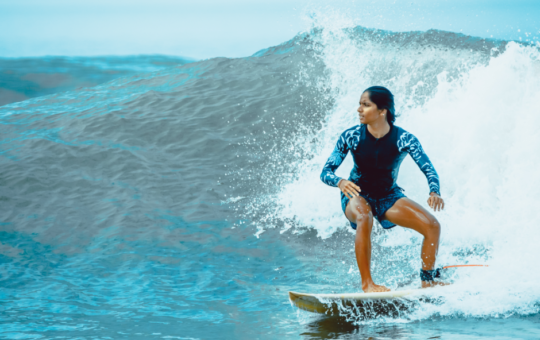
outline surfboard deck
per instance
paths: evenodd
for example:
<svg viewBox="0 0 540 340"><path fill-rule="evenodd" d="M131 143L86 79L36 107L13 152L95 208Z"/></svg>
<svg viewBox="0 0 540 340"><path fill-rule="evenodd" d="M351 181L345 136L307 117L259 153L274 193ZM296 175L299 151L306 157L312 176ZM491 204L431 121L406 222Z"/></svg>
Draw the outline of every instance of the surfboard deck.
<svg viewBox="0 0 540 340"><path fill-rule="evenodd" d="M409 290L403 290L375 293L357 293L335 294L313 294L299 293L290 291L289 296L291 303L300 309L311 312L334 315L339 315L339 307L352 308L358 313L365 316L372 316L395 315L407 310L411 305L405 297L422 296L427 291L424 289L411 289Z"/></svg>
<svg viewBox="0 0 540 340"><path fill-rule="evenodd" d="M300 309L316 313L320 313L334 315L339 315L340 308L349 308L361 316L368 318L386 315L391 316L396 316L416 305L418 301L434 303L441 303L442 299L429 297L429 293L436 289L446 289L443 287L432 287L434 288L400 290L378 293L356 293L334 294L308 294L289 291L289 299L292 304ZM482 264L461 264L445 266L439 269L444 269L470 267L488 267L488 265ZM417 297L417 299L408 300L408 297Z"/></svg>

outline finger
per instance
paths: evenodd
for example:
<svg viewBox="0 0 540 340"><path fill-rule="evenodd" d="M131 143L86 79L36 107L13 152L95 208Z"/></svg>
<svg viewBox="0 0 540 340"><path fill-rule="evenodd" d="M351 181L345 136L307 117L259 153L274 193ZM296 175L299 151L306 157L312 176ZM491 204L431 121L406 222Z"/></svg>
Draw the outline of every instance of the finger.
<svg viewBox="0 0 540 340"><path fill-rule="evenodd" d="M361 188L359 186L355 185L356 188L358 192L361 192Z"/></svg>
<svg viewBox="0 0 540 340"><path fill-rule="evenodd" d="M442 201L439 197L437 205L438 208L438 211L441 211L442 209Z"/></svg>
<svg viewBox="0 0 540 340"><path fill-rule="evenodd" d="M351 192L353 192L357 197L359 194L359 192L356 187L352 187L350 188Z"/></svg>
<svg viewBox="0 0 540 340"><path fill-rule="evenodd" d="M355 196L354 192L349 189L347 191L350 196L351 199L355 197Z"/></svg>
<svg viewBox="0 0 540 340"><path fill-rule="evenodd" d="M356 190L355 185L351 184L351 185L347 187L348 191L349 191L355 195L356 196L358 195L358 191Z"/></svg>
<svg viewBox="0 0 540 340"><path fill-rule="evenodd" d="M442 209L444 209L445 203L444 205L444 200L441 199L442 203Z"/></svg>
<svg viewBox="0 0 540 340"><path fill-rule="evenodd" d="M428 200L428 205L432 208L433 208L433 204L432 201L433 197L429 197Z"/></svg>

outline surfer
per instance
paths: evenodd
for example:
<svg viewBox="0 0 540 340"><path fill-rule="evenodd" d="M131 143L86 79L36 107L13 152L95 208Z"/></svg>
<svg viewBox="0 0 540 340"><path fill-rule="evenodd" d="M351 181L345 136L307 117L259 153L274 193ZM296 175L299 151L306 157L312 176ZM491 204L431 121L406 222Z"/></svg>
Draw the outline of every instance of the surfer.
<svg viewBox="0 0 540 340"><path fill-rule="evenodd" d="M421 272L422 288L445 284L434 280L439 271L434 270L440 235L440 224L434 216L420 205L404 195L403 190L396 183L400 166L407 154L411 156L428 180L430 191L427 203L436 212L444 208L444 202L440 195L438 174L415 136L394 124L395 120L394 98L389 90L381 86L374 86L365 90L361 96L358 111L361 124L348 129L341 134L334 149L322 171L321 180L325 183L341 190L341 202L342 208L352 228L356 230L355 245L355 252L364 292L379 292L390 291L387 287L375 284L370 273L371 251L371 237L373 218L377 219L383 228L388 229L397 225L412 229L424 236L421 252L422 267ZM351 152L355 164L347 180L334 175L336 170L344 160L348 152Z"/></svg>

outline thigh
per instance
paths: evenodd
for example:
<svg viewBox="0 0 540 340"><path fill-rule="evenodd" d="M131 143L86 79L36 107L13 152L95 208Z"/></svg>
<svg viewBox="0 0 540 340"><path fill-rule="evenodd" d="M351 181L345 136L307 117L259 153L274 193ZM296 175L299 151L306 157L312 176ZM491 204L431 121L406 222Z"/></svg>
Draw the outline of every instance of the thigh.
<svg viewBox="0 0 540 340"><path fill-rule="evenodd" d="M408 198L405 197L400 199L389 209L385 212L384 218L397 225L412 229L424 235L433 225L438 224L437 219L428 211L419 204Z"/></svg>
<svg viewBox="0 0 540 340"><path fill-rule="evenodd" d="M358 196L350 199L347 205L345 213L346 217L353 223L357 223L358 219L363 217L368 219L372 221L372 211L371 207L364 197Z"/></svg>

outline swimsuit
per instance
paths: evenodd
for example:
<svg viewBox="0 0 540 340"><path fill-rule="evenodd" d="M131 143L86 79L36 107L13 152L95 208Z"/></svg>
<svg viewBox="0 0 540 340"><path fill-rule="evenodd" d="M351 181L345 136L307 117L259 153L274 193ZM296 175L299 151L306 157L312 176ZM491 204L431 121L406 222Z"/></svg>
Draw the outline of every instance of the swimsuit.
<svg viewBox="0 0 540 340"><path fill-rule="evenodd" d="M360 196L364 197L371 207L373 215L385 229L391 228L396 225L383 218L386 211L391 208L396 201L405 196L402 189L396 183L400 166L405 157L409 154L427 178L430 191L439 195L439 177L428 157L424 152L417 138L398 126L390 125L390 131L381 138L377 139L369 132L366 125L362 124L346 130L339 138L335 148L325 165L321 174L321 180L328 185L336 187L342 178L335 175L335 171L341 164L350 150L352 154L354 166L350 174L349 180L361 188ZM349 201L348 197L341 193L342 208L344 212ZM356 224L351 222L352 229L356 229Z"/></svg>

